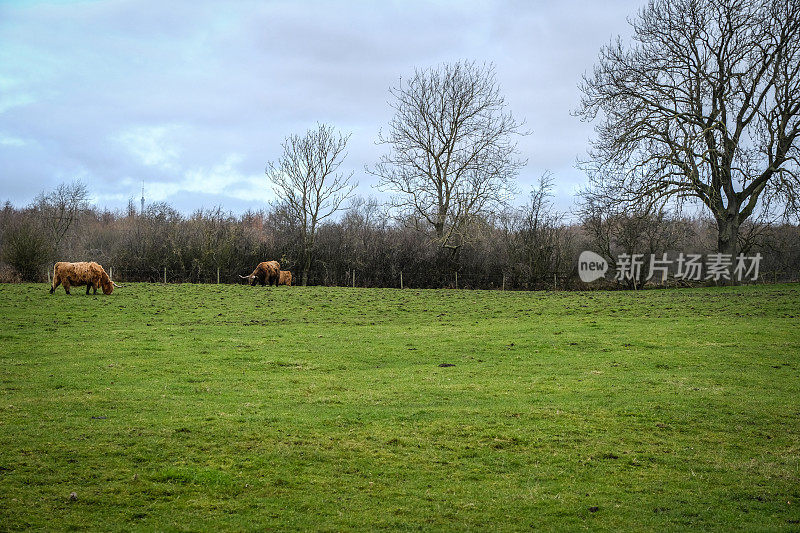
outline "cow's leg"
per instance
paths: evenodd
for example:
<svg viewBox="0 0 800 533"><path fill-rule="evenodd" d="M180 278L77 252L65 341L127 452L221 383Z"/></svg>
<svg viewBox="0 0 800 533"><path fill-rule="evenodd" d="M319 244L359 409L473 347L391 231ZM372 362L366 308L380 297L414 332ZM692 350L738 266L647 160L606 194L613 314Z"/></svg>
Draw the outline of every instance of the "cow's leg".
<svg viewBox="0 0 800 533"><path fill-rule="evenodd" d="M64 281L63 284L65 290L68 295L70 294L70 285L68 281Z"/></svg>
<svg viewBox="0 0 800 533"><path fill-rule="evenodd" d="M86 290L86 295L89 295L90 293L91 287L92 289L92 285L91 283L87 283Z"/></svg>
<svg viewBox="0 0 800 533"><path fill-rule="evenodd" d="M50 290L50 294L52 294L56 291L55 290L61 283L60 279L55 278L54 281L53 285L52 285Z"/></svg>

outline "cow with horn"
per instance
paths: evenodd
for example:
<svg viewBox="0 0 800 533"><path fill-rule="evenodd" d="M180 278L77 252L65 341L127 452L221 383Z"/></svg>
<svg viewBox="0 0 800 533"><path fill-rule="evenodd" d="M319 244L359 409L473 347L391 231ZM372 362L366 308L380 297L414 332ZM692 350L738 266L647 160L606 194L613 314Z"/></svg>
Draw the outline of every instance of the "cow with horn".
<svg viewBox="0 0 800 533"><path fill-rule="evenodd" d="M248 276L239 275L240 278L249 280L249 285L254 286L259 282L262 286L275 284L277 287L280 277L280 264L276 261L266 261L258 264L254 271Z"/></svg>
<svg viewBox="0 0 800 533"><path fill-rule="evenodd" d="M112 281L101 265L95 262L57 262L54 267L52 286L49 293L53 294L56 288L61 284L63 285L66 293L70 295L70 286L86 286L86 295L92 290L95 295L99 286L104 294L112 294L114 287L121 287Z"/></svg>

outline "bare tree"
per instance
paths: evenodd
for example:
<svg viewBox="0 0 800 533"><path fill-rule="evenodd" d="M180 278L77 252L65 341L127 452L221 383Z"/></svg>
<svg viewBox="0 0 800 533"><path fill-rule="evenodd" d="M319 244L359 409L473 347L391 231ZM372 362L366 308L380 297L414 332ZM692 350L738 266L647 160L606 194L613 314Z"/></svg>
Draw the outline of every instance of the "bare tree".
<svg viewBox="0 0 800 533"><path fill-rule="evenodd" d="M302 284L307 285L313 257L315 238L320 222L339 210L340 206L352 193L357 184L350 184L352 173L343 173L338 170L345 156L345 148L350 136L335 132L332 126L318 125L316 129L311 129L304 136L295 135L289 136L282 145L284 152L278 162L270 162L266 169L266 174L271 181L275 192L302 230Z"/></svg>
<svg viewBox="0 0 800 533"><path fill-rule="evenodd" d="M468 240L469 230L476 218L485 216L504 203L513 191L513 180L524 162L517 159L516 143L513 139L520 127L508 110L495 79L493 67L465 61L417 71L405 85L389 88L394 100L390 105L396 112L389 124L389 133L379 135L378 143L388 145L390 150L370 172L380 178L379 188L399 194L391 202L404 219L434 230L441 247L456 250Z"/></svg>
<svg viewBox="0 0 800 533"><path fill-rule="evenodd" d="M800 128L800 0L651 0L632 21L635 42L626 48L619 39L603 48L593 74L585 76L580 88L584 94L578 114L587 120L601 119L585 166L591 178L590 194L607 196L624 205L639 207L692 199L709 208L717 223L719 252L736 255L739 228L767 197L779 201L787 213L798 208L798 136Z"/></svg>
<svg viewBox="0 0 800 533"><path fill-rule="evenodd" d="M560 250L566 239L564 221L564 215L555 209L551 200L554 176L548 171L539 178L538 187L532 187L527 204L510 212L511 230L507 237L510 260L518 276L531 287L546 280L551 280L554 274L561 274L563 259Z"/></svg>
<svg viewBox="0 0 800 533"><path fill-rule="evenodd" d="M34 201L34 206L40 216L41 222L51 241L51 245L55 253L59 252L64 237L79 215L89 207L89 192L87 186L78 180L69 184L63 183L59 185L50 193L40 193Z"/></svg>

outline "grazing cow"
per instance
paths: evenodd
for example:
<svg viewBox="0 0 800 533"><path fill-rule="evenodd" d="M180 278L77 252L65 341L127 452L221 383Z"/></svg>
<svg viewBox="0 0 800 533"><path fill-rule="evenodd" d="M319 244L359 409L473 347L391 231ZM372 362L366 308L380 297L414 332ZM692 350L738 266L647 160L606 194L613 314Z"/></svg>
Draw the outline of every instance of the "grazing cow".
<svg viewBox="0 0 800 533"><path fill-rule="evenodd" d="M66 262L57 262L54 267L52 285L50 292L52 295L59 284L63 284L66 293L70 295L70 286L86 286L86 294L89 294L90 289L93 289L93 294L97 294L97 288L101 286L103 294L111 294L114 288L119 286L111 280L101 265L95 262L78 262L74 263Z"/></svg>
<svg viewBox="0 0 800 533"><path fill-rule="evenodd" d="M243 279L248 279L251 286L255 286L259 282L262 286L275 284L277 287L280 277L280 264L276 261L269 261L259 263L253 272L248 276L238 276Z"/></svg>
<svg viewBox="0 0 800 533"><path fill-rule="evenodd" d="M284 285L291 286L292 282L292 275L290 271L280 271L279 282L280 285Z"/></svg>

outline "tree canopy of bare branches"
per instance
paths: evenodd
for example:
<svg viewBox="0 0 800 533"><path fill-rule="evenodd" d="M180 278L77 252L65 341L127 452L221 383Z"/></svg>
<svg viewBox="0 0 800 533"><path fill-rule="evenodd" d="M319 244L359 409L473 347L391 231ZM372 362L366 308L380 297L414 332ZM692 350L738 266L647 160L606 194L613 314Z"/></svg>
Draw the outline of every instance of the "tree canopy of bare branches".
<svg viewBox="0 0 800 533"><path fill-rule="evenodd" d="M389 124L388 132L379 134L378 143L388 145L389 150L369 172L380 178L379 188L396 194L391 203L407 219L433 230L441 247L457 249L469 239L468 231L475 219L486 215L505 202L513 191L513 180L524 162L517 159L517 147L514 137L520 133L520 125L508 110L496 81L493 67L464 61L416 71L409 81L389 90L394 99L390 104L395 113Z"/></svg>
<svg viewBox="0 0 800 533"><path fill-rule="evenodd" d="M632 21L634 43L626 47L619 39L603 48L592 75L585 75L580 87L584 94L577 114L589 121L597 119L596 135L584 166L590 175L589 196L606 196L618 202L640 208L689 199L700 202L712 212L718 227L718 251L735 255L740 225L769 200L785 213L798 209L798 136L800 129L800 0L651 0Z"/></svg>
<svg viewBox="0 0 800 533"><path fill-rule="evenodd" d="M561 273L571 260L570 239L564 223L564 214L556 210L551 200L554 178L549 171L541 175L537 186L531 188L529 200L525 205L508 211L504 216L506 223L505 239L508 243L509 263L515 265L514 272L531 287L548 280L556 273Z"/></svg>
<svg viewBox="0 0 800 533"><path fill-rule="evenodd" d="M312 262L315 238L320 222L339 210L340 206L353 192L357 184L351 183L352 173L343 173L338 170L344 159L346 146L350 136L335 132L332 126L321 124L302 135L291 135L282 143L283 153L278 161L268 163L266 173L278 198L283 202L287 213L300 228L302 236L302 284L306 286Z"/></svg>
<svg viewBox="0 0 800 533"><path fill-rule="evenodd" d="M89 191L86 185L80 181L75 181L71 183L61 183L52 191L48 193L41 192L34 201L35 208L38 212L43 226L48 234L53 251L58 252L62 241L67 233L81 213L89 207Z"/></svg>

